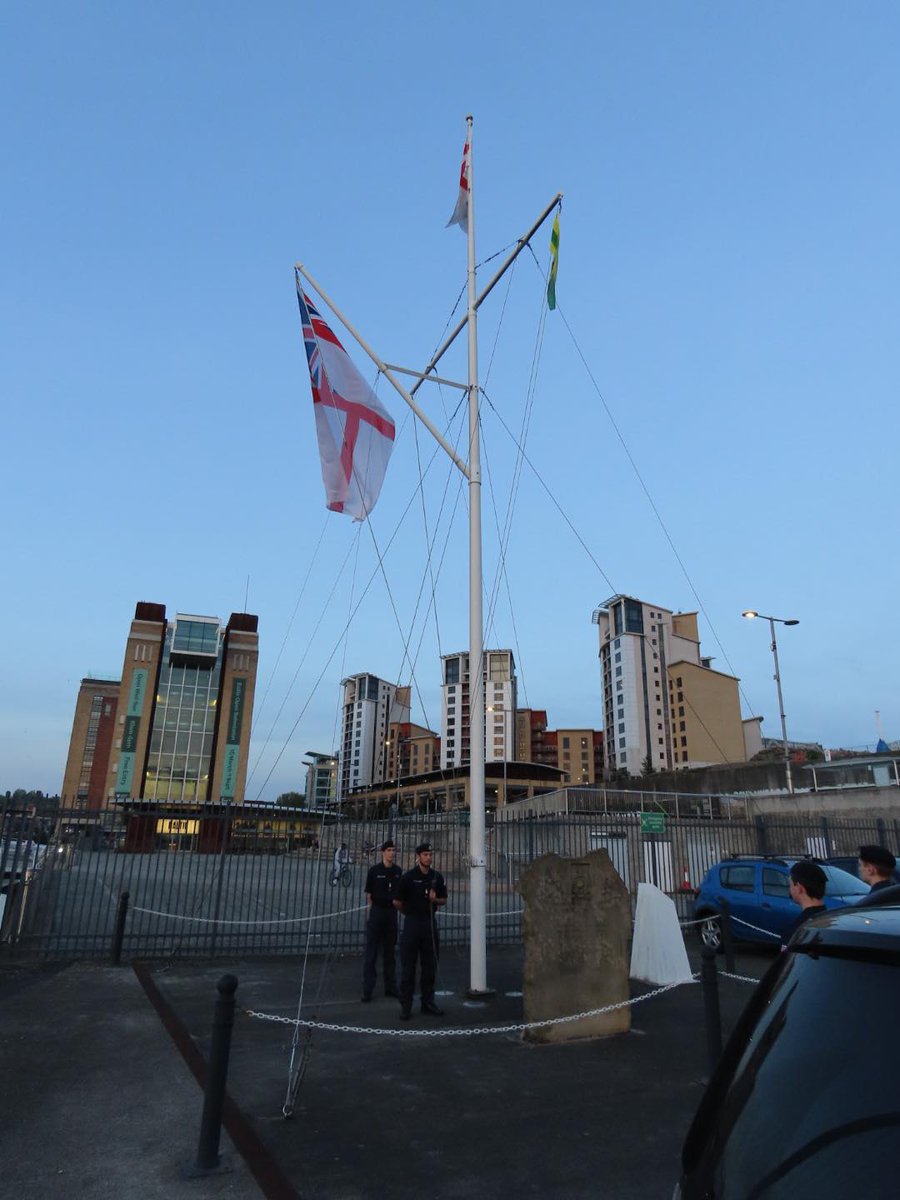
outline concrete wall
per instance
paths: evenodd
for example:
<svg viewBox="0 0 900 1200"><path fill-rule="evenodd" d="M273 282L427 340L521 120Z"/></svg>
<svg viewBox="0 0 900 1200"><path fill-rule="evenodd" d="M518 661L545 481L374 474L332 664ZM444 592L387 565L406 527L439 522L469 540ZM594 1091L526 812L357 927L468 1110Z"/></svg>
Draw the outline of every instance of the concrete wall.
<svg viewBox="0 0 900 1200"><path fill-rule="evenodd" d="M871 819L889 821L900 820L900 790L896 787L883 788L873 787L820 790L816 792L801 792L791 795L783 793L763 793L747 798L748 815L778 815L788 818L796 816L831 816L862 820Z"/></svg>

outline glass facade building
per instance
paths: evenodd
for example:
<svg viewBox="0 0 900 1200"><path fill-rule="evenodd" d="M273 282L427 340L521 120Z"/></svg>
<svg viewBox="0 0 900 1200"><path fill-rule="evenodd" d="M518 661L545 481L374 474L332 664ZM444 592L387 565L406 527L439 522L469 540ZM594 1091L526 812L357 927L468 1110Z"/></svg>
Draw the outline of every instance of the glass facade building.
<svg viewBox="0 0 900 1200"><path fill-rule="evenodd" d="M185 619L178 617L166 632L144 788L144 799L165 801L194 801L206 799L212 759L222 662L223 631L216 620Z"/></svg>

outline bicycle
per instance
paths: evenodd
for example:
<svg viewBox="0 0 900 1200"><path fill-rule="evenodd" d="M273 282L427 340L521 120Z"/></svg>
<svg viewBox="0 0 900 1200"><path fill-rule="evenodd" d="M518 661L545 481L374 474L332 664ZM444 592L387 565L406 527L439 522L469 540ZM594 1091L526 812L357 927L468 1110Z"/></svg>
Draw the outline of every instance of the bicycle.
<svg viewBox="0 0 900 1200"><path fill-rule="evenodd" d="M334 887L339 883L345 888L350 886L352 879L352 870L349 864L342 864L339 871L332 871L330 879L330 886Z"/></svg>

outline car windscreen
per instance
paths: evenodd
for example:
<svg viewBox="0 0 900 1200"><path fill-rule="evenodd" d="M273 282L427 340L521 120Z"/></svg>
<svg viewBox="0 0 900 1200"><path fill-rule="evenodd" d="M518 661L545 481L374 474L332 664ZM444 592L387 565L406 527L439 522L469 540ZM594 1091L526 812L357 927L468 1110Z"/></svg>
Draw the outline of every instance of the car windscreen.
<svg viewBox="0 0 900 1200"><path fill-rule="evenodd" d="M799 1196L851 1196L860 1190L860 1165L865 1163L865 1195L870 1198L896 1196L897 1148L900 1138L900 1040L895 1035L895 1002L900 986L900 957L887 961L790 953L743 1047L739 1047L734 1067L718 1077L705 1100L706 1116L691 1132L684 1162L692 1185L687 1194L712 1196L719 1200L795 1200Z"/></svg>
<svg viewBox="0 0 900 1200"><path fill-rule="evenodd" d="M827 877L825 895L861 895L869 893L870 887L859 878L840 868L830 865L822 865Z"/></svg>

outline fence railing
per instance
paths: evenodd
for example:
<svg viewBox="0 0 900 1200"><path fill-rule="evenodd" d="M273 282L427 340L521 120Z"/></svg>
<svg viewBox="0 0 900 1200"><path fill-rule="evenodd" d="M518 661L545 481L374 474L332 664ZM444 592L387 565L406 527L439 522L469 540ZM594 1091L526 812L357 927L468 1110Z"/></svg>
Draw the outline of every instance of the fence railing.
<svg viewBox="0 0 900 1200"><path fill-rule="evenodd" d="M469 833L465 812L323 825L316 837L233 828L227 813L203 815L203 831L179 814L155 813L155 832L130 847L126 815L62 809L34 815L0 808L0 954L53 959L108 958L112 953L122 893L129 893L119 949L124 958L189 956L297 954L308 948L323 953L360 952L364 943L366 872L378 859L377 846L390 835L396 842L398 864L413 866L415 845L427 838L435 848L435 866L445 875L450 901L439 917L443 946L464 945L469 939ZM695 889L712 863L733 854L854 855L861 843L878 842L898 850L900 822L758 818L747 820L664 815L651 822L639 811L611 810L493 820L487 831L487 938L492 944L517 943L521 938L520 875L533 860L549 852L572 858L603 848L633 895L641 881L653 882L675 898L683 917L689 914ZM334 882L333 858L343 843L350 853L349 870Z"/></svg>

